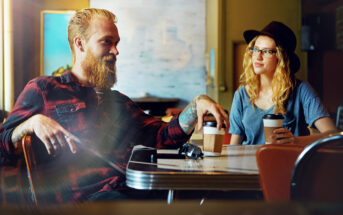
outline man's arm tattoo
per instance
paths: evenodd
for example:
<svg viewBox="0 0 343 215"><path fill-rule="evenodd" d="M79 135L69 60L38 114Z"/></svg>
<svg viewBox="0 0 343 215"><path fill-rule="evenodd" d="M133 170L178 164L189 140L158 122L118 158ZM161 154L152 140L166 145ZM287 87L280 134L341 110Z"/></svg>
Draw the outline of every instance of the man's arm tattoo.
<svg viewBox="0 0 343 215"><path fill-rule="evenodd" d="M179 123L182 129L186 134L190 134L193 130L197 121L197 110L196 101L200 99L201 98L197 97L193 99L190 104L186 106L186 107L182 112L179 117Z"/></svg>

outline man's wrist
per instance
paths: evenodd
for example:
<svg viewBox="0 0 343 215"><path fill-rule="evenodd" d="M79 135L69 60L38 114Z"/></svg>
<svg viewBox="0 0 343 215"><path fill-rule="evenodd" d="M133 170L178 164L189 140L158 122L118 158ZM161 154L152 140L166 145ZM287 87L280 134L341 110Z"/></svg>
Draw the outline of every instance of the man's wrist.
<svg viewBox="0 0 343 215"><path fill-rule="evenodd" d="M18 147L18 142L27 134L32 133L31 128L31 118L29 118L29 119L18 125L14 130L11 137L11 140L15 149Z"/></svg>
<svg viewBox="0 0 343 215"><path fill-rule="evenodd" d="M184 110L183 110L179 116L179 122L180 126L182 129L186 134L190 134L193 130L197 121L197 107L196 102L199 96L198 96L194 98L189 105L188 104Z"/></svg>

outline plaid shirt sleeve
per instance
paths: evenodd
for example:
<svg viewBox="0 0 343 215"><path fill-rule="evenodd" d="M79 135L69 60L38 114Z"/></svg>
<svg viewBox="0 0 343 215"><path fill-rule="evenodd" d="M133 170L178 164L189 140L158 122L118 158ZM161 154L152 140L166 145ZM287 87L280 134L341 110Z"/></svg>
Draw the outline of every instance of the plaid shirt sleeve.
<svg viewBox="0 0 343 215"><path fill-rule="evenodd" d="M137 132L135 135L135 144L142 144L148 146L160 148L176 148L187 141L190 138L191 134L189 135L185 134L185 133L180 126L178 116L174 116L169 123L164 122L159 119L152 116L144 113L135 103L123 94L119 93L124 101L127 112L131 115L130 119L133 126L137 128Z"/></svg>
<svg viewBox="0 0 343 215"><path fill-rule="evenodd" d="M178 119L178 116L174 116L170 122L168 123L162 122L159 120L153 117L149 117L145 119L144 120L144 124L143 131L149 129L150 131L151 137L153 137L154 139L150 142L156 144L151 146L159 148L176 148L187 141L190 137L190 135L186 135L180 126Z"/></svg>
<svg viewBox="0 0 343 215"><path fill-rule="evenodd" d="M18 125L26 120L32 116L38 113L42 110L44 103L41 90L40 89L35 81L30 81L26 86L19 96L13 110L8 117L6 121L0 128L0 158L6 158L10 157L14 155L14 147L11 138L13 131Z"/></svg>

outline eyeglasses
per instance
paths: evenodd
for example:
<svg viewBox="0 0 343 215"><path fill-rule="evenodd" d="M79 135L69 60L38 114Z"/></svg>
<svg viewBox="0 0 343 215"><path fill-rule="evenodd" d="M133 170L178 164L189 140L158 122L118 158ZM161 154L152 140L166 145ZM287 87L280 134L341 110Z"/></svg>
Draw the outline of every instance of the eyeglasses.
<svg viewBox="0 0 343 215"><path fill-rule="evenodd" d="M261 49L249 47L251 48L249 48L250 54L251 55L257 56L260 52L261 53L263 57L267 58L271 58L273 55L274 54L278 51L274 50L266 49L261 50Z"/></svg>

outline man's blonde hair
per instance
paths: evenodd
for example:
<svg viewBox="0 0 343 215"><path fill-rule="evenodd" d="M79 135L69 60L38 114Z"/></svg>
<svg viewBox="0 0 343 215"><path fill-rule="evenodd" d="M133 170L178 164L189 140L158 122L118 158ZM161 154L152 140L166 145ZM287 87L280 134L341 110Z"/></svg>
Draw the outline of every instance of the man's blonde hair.
<svg viewBox="0 0 343 215"><path fill-rule="evenodd" d="M115 24L117 21L116 16L111 12L107 10L103 9L91 8L87 8L78 11L72 16L68 24L68 39L69 45L72 53L73 61L73 65L75 62L75 52L73 44L74 42L74 38L78 36L86 40L87 41L90 37L88 28L93 18L100 17L102 17L114 22Z"/></svg>
<svg viewBox="0 0 343 215"><path fill-rule="evenodd" d="M276 49L277 65L274 74L272 82L272 89L273 91L272 100L275 105L274 113L286 114L286 103L290 93L293 88L294 84L294 78L291 74L289 65L289 61L288 57L284 51L281 46L277 46ZM254 46L257 36L249 43L244 55L243 64L243 73L240 77L240 81L241 87L245 86L248 94L250 98L251 104L254 108L254 104L259 95L260 87L260 76L255 74L253 67L252 59L249 48Z"/></svg>

